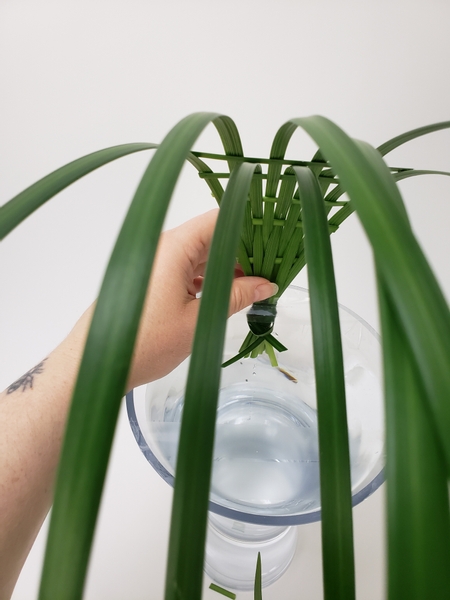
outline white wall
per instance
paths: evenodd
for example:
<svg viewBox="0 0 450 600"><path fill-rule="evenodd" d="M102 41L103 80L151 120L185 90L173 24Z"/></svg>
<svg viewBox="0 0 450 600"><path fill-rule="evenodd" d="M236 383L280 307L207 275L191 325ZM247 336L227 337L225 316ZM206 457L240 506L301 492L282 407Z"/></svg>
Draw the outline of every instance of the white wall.
<svg viewBox="0 0 450 600"><path fill-rule="evenodd" d="M450 6L445 0L413 1L234 0L210 1L99 0L55 1L0 0L0 205L46 173L81 155L114 144L138 141L159 142L172 126L187 113L204 110L223 112L236 119L247 155L267 156L275 130L290 117L321 113L334 120L350 134L376 145L408 129L450 118L450 44L449 40ZM0 308L0 385L4 387L48 353L70 328L75 319L96 296L109 252L149 155L140 154L115 162L71 187L30 218L1 244ZM171 493L146 464L131 435L122 410L87 590L87 599L161 598ZM447 230L450 219L450 179L431 177L406 181L401 186L414 225L446 293L450 297ZM340 300L376 326L377 320L370 252L355 216L334 237ZM355 510L359 598L377 600L383 597L382 490ZM281 581L266 590L264 598L321 598L319 525L304 526L295 565ZM390 164L450 170L450 133L441 131L391 154ZM187 168L166 222L169 227L213 206L207 187ZM44 539L40 536L16 588L14 600L35 598ZM297 133L288 155L308 159L315 150L305 134ZM211 127L198 142L197 149L219 151L217 136Z"/></svg>

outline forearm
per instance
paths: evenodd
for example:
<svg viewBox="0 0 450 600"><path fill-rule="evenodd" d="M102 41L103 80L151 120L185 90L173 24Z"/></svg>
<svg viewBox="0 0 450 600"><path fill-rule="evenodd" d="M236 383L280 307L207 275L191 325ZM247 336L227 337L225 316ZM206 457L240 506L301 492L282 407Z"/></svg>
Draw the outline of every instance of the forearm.
<svg viewBox="0 0 450 600"><path fill-rule="evenodd" d="M54 481L69 406L87 331L88 319L84 317L66 340L38 365L6 389L0 396L0 600L9 598L26 557L51 505Z"/></svg>
<svg viewBox="0 0 450 600"><path fill-rule="evenodd" d="M84 314L67 337L50 355L8 387L0 396L0 600L6 600L10 598L21 569L52 503L55 478L71 400L94 308L94 303ZM133 362L127 387L132 387L168 371L172 366L171 347L164 335L158 353L155 349L155 344L147 342L150 337L145 329L140 332L140 338ZM173 359L177 364L189 350L188 343L185 349ZM150 365L161 363L160 356L163 350L164 357L160 366L156 369ZM169 331L170 327L162 328Z"/></svg>

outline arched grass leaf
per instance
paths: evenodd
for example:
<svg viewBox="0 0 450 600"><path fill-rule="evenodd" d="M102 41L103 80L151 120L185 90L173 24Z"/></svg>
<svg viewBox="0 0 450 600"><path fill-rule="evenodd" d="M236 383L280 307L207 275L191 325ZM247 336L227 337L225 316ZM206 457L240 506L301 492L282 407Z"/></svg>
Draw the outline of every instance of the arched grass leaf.
<svg viewBox="0 0 450 600"><path fill-rule="evenodd" d="M293 121L305 129L319 145L323 153L330 161L360 218L373 247L380 271L394 303L415 356L431 407L450 472L450 406L448 399L450 392L450 313L445 299L402 210L403 202L393 177L378 151L364 143L353 140L333 123L324 117L310 117Z"/></svg>
<svg viewBox="0 0 450 600"><path fill-rule="evenodd" d="M428 597L438 600L446 600L450 595L450 521L446 463L442 453L415 360L399 319L380 276L378 284L381 314L385 392L387 455L387 505L388 599L393 600L404 597L410 600L421 600Z"/></svg>
<svg viewBox="0 0 450 600"><path fill-rule="evenodd" d="M207 266L186 389L177 461L166 580L166 600L176 600L180 598L199 599L201 595L204 549L217 401L230 293L234 271L235 257L249 191L255 166L243 163L234 169L223 197ZM186 553L186 543L190 545Z"/></svg>
<svg viewBox="0 0 450 600"><path fill-rule="evenodd" d="M170 131L156 152L141 180L113 251L101 289L88 337L72 402L60 463L40 591L40 599L77 599L81 597L92 538L119 407L124 392L140 316L144 301L153 260L167 208L180 172L194 142L209 122L221 122L222 117L213 113L197 113L182 120Z"/></svg>
<svg viewBox="0 0 450 600"><path fill-rule="evenodd" d="M127 144L104 149L90 154L71 162L51 173L27 188L9 201L0 208L0 241L26 218L51 198L70 185L87 174L106 164L119 158L133 153L156 148L157 144L145 143Z"/></svg>
<svg viewBox="0 0 450 600"><path fill-rule="evenodd" d="M322 553L324 596L325 600L351 600L355 596L351 487L349 450L343 360L338 308L329 231L321 190L315 175L308 168L294 167L298 182L305 236L305 248L308 271L318 418L320 462L321 512L322 528Z"/></svg>

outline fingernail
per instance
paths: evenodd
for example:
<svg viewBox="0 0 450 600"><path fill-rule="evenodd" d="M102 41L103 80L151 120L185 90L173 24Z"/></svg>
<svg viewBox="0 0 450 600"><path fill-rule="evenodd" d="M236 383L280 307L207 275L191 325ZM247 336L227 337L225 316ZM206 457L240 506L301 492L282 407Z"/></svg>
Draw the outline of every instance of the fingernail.
<svg viewBox="0 0 450 600"><path fill-rule="evenodd" d="M254 302L266 299L274 295L278 292L279 288L277 284L273 283L266 283L262 284L255 289L254 296Z"/></svg>

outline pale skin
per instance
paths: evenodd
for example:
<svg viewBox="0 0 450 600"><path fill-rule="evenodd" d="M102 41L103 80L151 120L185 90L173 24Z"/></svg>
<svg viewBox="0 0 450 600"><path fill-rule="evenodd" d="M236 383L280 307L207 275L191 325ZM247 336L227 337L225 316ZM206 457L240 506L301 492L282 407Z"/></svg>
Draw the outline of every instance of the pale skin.
<svg viewBox="0 0 450 600"><path fill-rule="evenodd" d="M24 562L51 504L55 476L66 419L77 372L94 308L93 304L82 316L67 337L49 356L0 394L0 600L7 600L11 595ZM165 232L161 238L146 301L127 387L131 389L166 375L190 354L200 300L195 296L200 289L218 210L214 210L193 219L178 228ZM237 270L232 289L229 311L230 315L257 301L270 297L276 292L276 286L259 277L245 277Z"/></svg>

